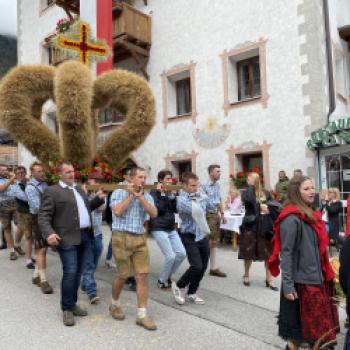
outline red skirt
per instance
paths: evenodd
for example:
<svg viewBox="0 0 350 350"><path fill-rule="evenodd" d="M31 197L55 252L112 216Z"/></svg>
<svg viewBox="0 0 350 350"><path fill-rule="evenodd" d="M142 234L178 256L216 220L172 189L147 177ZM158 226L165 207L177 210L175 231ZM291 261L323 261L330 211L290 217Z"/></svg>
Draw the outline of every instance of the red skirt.
<svg viewBox="0 0 350 350"><path fill-rule="evenodd" d="M335 302L335 289L332 281L321 285L308 285L298 284L297 286L299 299L301 328L303 340L310 344L318 343L319 345L328 344L333 344L336 340L336 334L340 331L338 311Z"/></svg>

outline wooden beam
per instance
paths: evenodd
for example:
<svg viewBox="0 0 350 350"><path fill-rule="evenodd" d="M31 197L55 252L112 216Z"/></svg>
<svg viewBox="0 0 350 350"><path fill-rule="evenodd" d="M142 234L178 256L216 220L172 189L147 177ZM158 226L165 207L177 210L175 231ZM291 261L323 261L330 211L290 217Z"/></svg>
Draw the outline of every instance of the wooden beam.
<svg viewBox="0 0 350 350"><path fill-rule="evenodd" d="M149 76L144 66L144 65L139 58L137 54L133 51L131 51L131 54L136 62L137 65L139 69L140 69L147 81L149 81Z"/></svg>
<svg viewBox="0 0 350 350"><path fill-rule="evenodd" d="M129 50L130 52L133 51L140 55L145 57L149 57L149 50L141 47L129 42L119 38L115 38L113 41L113 44L122 46Z"/></svg>
<svg viewBox="0 0 350 350"><path fill-rule="evenodd" d="M128 185L123 185L107 183L100 183L102 184L90 185L86 185L87 190L93 191L97 191L101 189L106 192L111 192L117 189L126 189ZM183 185L163 185L162 188L166 191L177 191L183 189ZM143 186L143 189L147 191L155 189L157 189L157 185L153 185L147 184Z"/></svg>

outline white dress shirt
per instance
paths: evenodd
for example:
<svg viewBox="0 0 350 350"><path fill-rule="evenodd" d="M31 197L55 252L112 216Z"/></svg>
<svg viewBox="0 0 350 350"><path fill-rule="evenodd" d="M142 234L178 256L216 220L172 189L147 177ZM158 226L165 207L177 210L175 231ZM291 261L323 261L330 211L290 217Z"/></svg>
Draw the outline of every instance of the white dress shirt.
<svg viewBox="0 0 350 350"><path fill-rule="evenodd" d="M73 190L74 195L77 203L79 216L80 225L80 229L88 228L91 227L91 222L89 213L87 209L84 201L82 197L79 193L75 188L75 185L71 186L67 185L67 184L60 180L59 185L63 188L67 188Z"/></svg>

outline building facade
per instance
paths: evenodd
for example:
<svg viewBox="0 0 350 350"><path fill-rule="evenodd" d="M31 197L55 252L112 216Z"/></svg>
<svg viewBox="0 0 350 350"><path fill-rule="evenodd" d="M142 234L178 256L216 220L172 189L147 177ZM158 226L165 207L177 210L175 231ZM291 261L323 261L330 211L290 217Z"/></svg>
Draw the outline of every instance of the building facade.
<svg viewBox="0 0 350 350"><path fill-rule="evenodd" d="M156 98L157 123L146 141L131 157L134 161L148 170L152 182L160 169L168 168L179 178L184 171L192 170L198 173L201 180L206 180L208 164L221 164L223 195L227 192L231 182L230 175L254 168L261 168L266 188L273 188L279 171L283 169L290 175L295 167L327 186L326 166L328 150L320 150L307 146L311 133L325 126L328 121L349 116L350 63L347 28L350 23L350 6L346 0L297 0L293 1L267 0L263 2L236 0L204 0L200 1L188 0L164 1L156 0L136 1L113 1L113 14L110 19L113 32L114 66L137 72L148 80ZM46 40L54 31L57 21L67 15L54 1L40 0L18 0L18 56L20 64L51 63L62 58L59 53L51 51ZM96 34L100 25L108 25L108 18L99 23L98 0L80 1L79 15L91 24L92 29ZM101 130L100 139L105 140L124 118L117 111L106 110L100 113ZM330 115L329 62L325 4L328 4L331 50L335 91L335 110ZM55 128L54 105L49 102L43 107L43 121ZM20 162L29 165L32 156L21 146L19 152ZM348 151L346 145L332 151L336 156ZM59 3L75 4L79 1L59 1Z"/></svg>

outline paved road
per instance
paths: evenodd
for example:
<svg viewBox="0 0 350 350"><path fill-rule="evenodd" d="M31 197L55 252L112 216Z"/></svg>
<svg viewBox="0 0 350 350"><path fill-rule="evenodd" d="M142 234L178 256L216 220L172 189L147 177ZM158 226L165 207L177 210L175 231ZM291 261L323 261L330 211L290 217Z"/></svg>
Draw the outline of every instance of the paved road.
<svg viewBox="0 0 350 350"><path fill-rule="evenodd" d="M83 350L98 349L183 349L230 349L251 350L284 349L284 344L277 336L276 316L278 311L279 293L271 291L264 286L264 268L262 263L253 264L251 276L251 288L244 287L241 282L242 264L229 247L220 248L218 254L219 265L228 273L228 278L222 279L206 275L202 283L198 294L205 299L206 305L191 305L179 306L173 302L171 293L160 290L155 286L162 259L161 255L154 241L150 238L149 243L151 255L152 273L150 277L150 293L149 312L159 326L157 332L148 332L135 325L136 301L134 292L123 291L122 303L126 311L126 320L119 322L111 318L108 313L111 289L111 281L114 275L114 271L103 266L103 258L97 273L97 280L101 302L95 306L90 306L86 295L80 294L80 302L89 309L89 317L77 319L76 327L63 327L59 305L59 287L61 272L58 256L54 253L49 254L47 275L55 290L54 295L42 295L39 289L31 284L31 273L23 267L24 263L22 258L14 262L8 260L7 251L0 252L0 308L1 312L0 323L0 349L36 350L75 349ZM180 268L179 274L186 269L187 263ZM343 310L340 318L345 318ZM108 232L104 238L108 240ZM339 337L341 344L343 335Z"/></svg>

